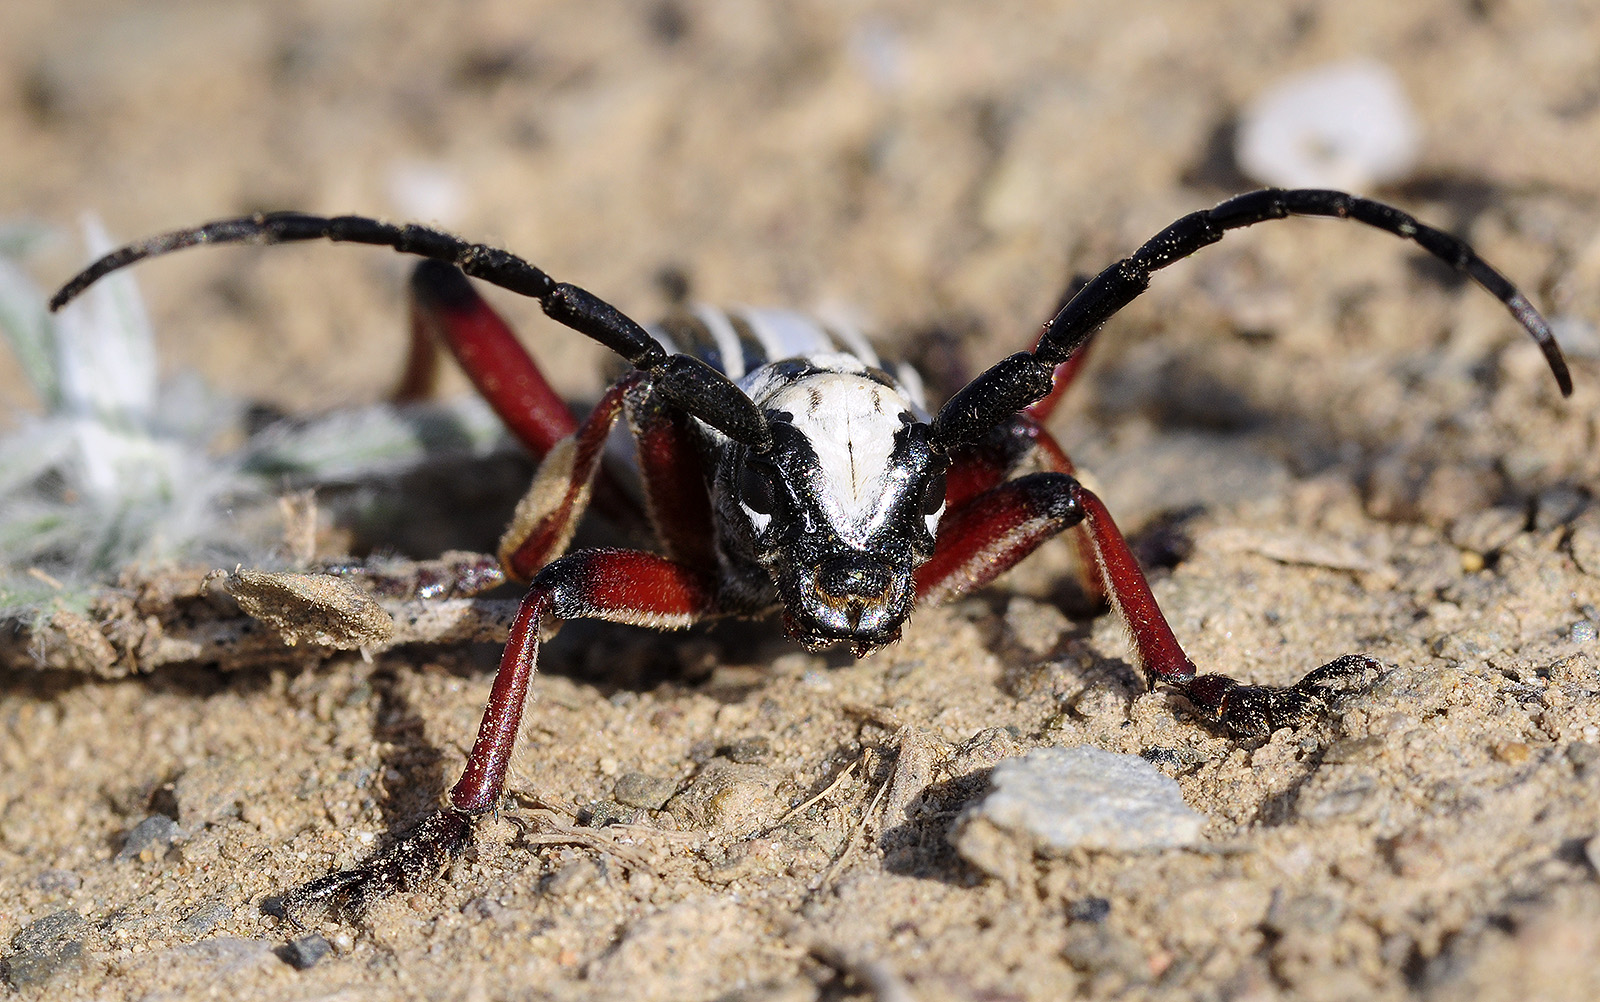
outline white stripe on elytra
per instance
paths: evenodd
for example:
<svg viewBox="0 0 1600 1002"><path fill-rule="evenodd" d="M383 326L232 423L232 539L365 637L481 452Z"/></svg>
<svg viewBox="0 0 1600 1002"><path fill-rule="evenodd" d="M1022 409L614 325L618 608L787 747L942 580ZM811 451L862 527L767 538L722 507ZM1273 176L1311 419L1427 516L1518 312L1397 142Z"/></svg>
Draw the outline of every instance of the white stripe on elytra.
<svg viewBox="0 0 1600 1002"><path fill-rule="evenodd" d="M894 376L901 385L918 419L925 422L929 420L927 409L925 387L920 373L909 363L901 362L895 367Z"/></svg>
<svg viewBox="0 0 1600 1002"><path fill-rule="evenodd" d="M877 354L858 327L844 318L825 318L826 328L846 351L854 355L869 366L880 367L881 363Z"/></svg>
<svg viewBox="0 0 1600 1002"><path fill-rule="evenodd" d="M753 335L759 343L768 362L805 354L807 349L801 347L793 347L786 345L780 331L767 322L768 315L778 311L763 310L742 306L734 307L740 319L744 320Z"/></svg>
<svg viewBox="0 0 1600 1002"><path fill-rule="evenodd" d="M721 356L723 373L736 382L745 375L744 355L738 334L725 312L706 304L696 304L692 309L693 314L702 322L711 336Z"/></svg>
<svg viewBox="0 0 1600 1002"><path fill-rule="evenodd" d="M674 340L663 326L654 324L646 328L647 332L658 341L669 355L679 353L680 349Z"/></svg>

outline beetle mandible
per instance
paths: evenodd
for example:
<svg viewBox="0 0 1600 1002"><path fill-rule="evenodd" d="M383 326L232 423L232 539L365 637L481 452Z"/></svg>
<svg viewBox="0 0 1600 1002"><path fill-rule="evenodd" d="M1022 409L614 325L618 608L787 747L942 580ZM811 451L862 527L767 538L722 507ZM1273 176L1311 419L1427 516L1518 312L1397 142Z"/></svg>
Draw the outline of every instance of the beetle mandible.
<svg viewBox="0 0 1600 1002"><path fill-rule="evenodd" d="M1568 368L1547 323L1522 293L1464 242L1389 205L1337 191L1263 189L1187 214L1088 282L1045 324L1032 349L1005 358L974 378L930 418L914 373L889 374L860 335L785 313L698 308L649 331L591 292L555 279L519 256L420 225L395 225L364 217L271 213L219 221L130 244L96 261L54 294L50 308L59 309L99 278L137 261L198 244L334 241L379 245L422 258L411 283L414 334L441 339L513 433L541 460L539 470L501 543L500 558L510 576L528 581L477 736L447 804L373 859L291 891L282 901L287 913L338 899L356 908L436 876L471 840L474 821L500 799L543 632L565 619L588 618L674 629L716 616L755 616L779 609L788 635L812 651L843 643L859 658L895 640L915 604L944 602L985 585L1058 533L1076 531L1090 581L1129 627L1135 661L1149 685L1166 684L1182 694L1209 725L1248 738L1308 721L1377 669L1362 655L1341 656L1288 687L1248 686L1221 674L1200 674L1171 632L1132 553L1101 500L1074 477L1071 462L1044 426L1096 332L1148 287L1152 273L1221 239L1227 231L1294 215L1351 219L1413 241L1497 297L1540 347L1564 396L1572 392ZM555 394L506 326L475 293L463 274L536 299L549 317L611 349L632 365L581 422ZM592 495L623 504L600 468L605 441L624 416L636 443L644 504L662 550L566 549ZM1045 471L1017 475L1029 458Z"/></svg>

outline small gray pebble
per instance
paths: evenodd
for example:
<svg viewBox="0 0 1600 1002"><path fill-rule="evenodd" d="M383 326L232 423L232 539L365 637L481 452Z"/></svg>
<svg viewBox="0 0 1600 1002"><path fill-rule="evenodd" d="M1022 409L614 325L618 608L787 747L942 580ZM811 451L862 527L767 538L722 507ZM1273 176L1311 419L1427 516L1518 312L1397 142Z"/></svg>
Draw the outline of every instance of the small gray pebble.
<svg viewBox="0 0 1600 1002"><path fill-rule="evenodd" d="M1338 926L1344 916L1344 907L1338 900L1324 895L1312 893L1296 895L1275 894L1262 924L1270 932L1281 935L1297 931L1305 931L1322 935L1331 934Z"/></svg>
<svg viewBox="0 0 1600 1002"><path fill-rule="evenodd" d="M629 772L618 778L614 786L613 797L620 804L631 807L660 810L676 791L677 785L674 781L660 778L637 772Z"/></svg>
<svg viewBox="0 0 1600 1002"><path fill-rule="evenodd" d="M720 754L731 761L743 764L758 764L771 756L771 742L762 735L738 739L718 749Z"/></svg>
<svg viewBox="0 0 1600 1002"><path fill-rule="evenodd" d="M1190 747L1151 746L1140 751L1140 757L1163 771L1172 772L1186 770L1200 764L1205 761L1206 756L1197 749Z"/></svg>
<svg viewBox="0 0 1600 1002"><path fill-rule="evenodd" d="M1543 532L1571 523L1589 505L1589 498L1587 493L1574 487L1557 485L1546 490L1537 497L1533 522L1535 531Z"/></svg>
<svg viewBox="0 0 1600 1002"><path fill-rule="evenodd" d="M1585 777L1600 770L1600 745L1582 741L1573 743L1565 748L1565 755L1578 775Z"/></svg>
<svg viewBox="0 0 1600 1002"><path fill-rule="evenodd" d="M76 911L61 910L40 918L19 930L12 940L13 950L2 958L8 981L17 990L43 983L58 973L81 965L85 950L82 936L88 933L87 923Z"/></svg>
<svg viewBox="0 0 1600 1002"><path fill-rule="evenodd" d="M314 966L332 951L332 946L321 934L311 934L290 941L276 951L279 958L299 970L307 970Z"/></svg>
<svg viewBox="0 0 1600 1002"><path fill-rule="evenodd" d="M1580 524L1573 529L1569 544L1569 550L1574 561L1583 572L1592 576L1600 576L1600 527L1594 519L1587 524Z"/></svg>
<svg viewBox="0 0 1600 1002"><path fill-rule="evenodd" d="M1324 793L1304 806L1299 807L1298 813L1301 818L1314 823L1332 820L1353 814L1362 808L1370 798L1376 786L1370 777L1358 776L1347 783Z"/></svg>
<svg viewBox="0 0 1600 1002"><path fill-rule="evenodd" d="M203 903L176 924L179 932L192 936L200 936L210 931L221 922L231 916L233 910L225 903L217 898Z"/></svg>
<svg viewBox="0 0 1600 1002"><path fill-rule="evenodd" d="M1482 554L1487 554L1501 549L1522 532L1527 522L1527 512L1520 507L1501 506L1472 511L1453 521L1448 530L1448 537L1456 546Z"/></svg>
<svg viewBox="0 0 1600 1002"><path fill-rule="evenodd" d="M19 930L13 938L12 944L15 949L29 949L67 939L86 929L87 923L76 911L64 909L42 917Z"/></svg>
<svg viewBox="0 0 1600 1002"><path fill-rule="evenodd" d="M187 770L173 784L172 795L182 824L192 830L240 815L239 799L246 782L247 770L255 764L215 757Z"/></svg>
<svg viewBox="0 0 1600 1002"><path fill-rule="evenodd" d="M223 977L256 969L270 962L274 954L272 945L268 940L227 936L220 936L172 948L169 955L177 962L196 964L212 977Z"/></svg>
<svg viewBox="0 0 1600 1002"><path fill-rule="evenodd" d="M614 824L629 824L634 822L637 816L637 809L611 800L594 801L580 809L577 818L579 824L593 828L602 828Z"/></svg>
<svg viewBox="0 0 1600 1002"><path fill-rule="evenodd" d="M717 758L710 761L674 795L665 807L685 827L752 830L783 813L788 806L773 793L781 780L780 774L762 766L736 763L724 758Z"/></svg>
<svg viewBox="0 0 1600 1002"><path fill-rule="evenodd" d="M1387 747L1382 737L1370 736L1341 739L1328 746L1323 755L1323 763L1328 764L1360 764L1375 761L1382 757Z"/></svg>
<svg viewBox="0 0 1600 1002"><path fill-rule="evenodd" d="M1149 980L1149 969L1145 956L1131 939L1100 924L1086 924L1071 926L1061 950L1062 957L1074 967L1090 975L1117 975L1130 984L1141 984Z"/></svg>
<svg viewBox="0 0 1600 1002"><path fill-rule="evenodd" d="M38 889L47 893L56 892L69 892L77 889L84 883L79 875L72 871L60 869L48 869L39 873L34 880L34 886Z"/></svg>
<svg viewBox="0 0 1600 1002"><path fill-rule="evenodd" d="M572 894L594 883L601 875L600 868L590 859L579 859L565 865L548 876L542 883L541 889L545 894L555 897Z"/></svg>
<svg viewBox="0 0 1600 1002"><path fill-rule="evenodd" d="M122 848L115 857L118 862L141 859L147 850L151 851L153 858L162 855L182 834L176 822L167 816L158 814L149 816L140 822L130 831Z"/></svg>

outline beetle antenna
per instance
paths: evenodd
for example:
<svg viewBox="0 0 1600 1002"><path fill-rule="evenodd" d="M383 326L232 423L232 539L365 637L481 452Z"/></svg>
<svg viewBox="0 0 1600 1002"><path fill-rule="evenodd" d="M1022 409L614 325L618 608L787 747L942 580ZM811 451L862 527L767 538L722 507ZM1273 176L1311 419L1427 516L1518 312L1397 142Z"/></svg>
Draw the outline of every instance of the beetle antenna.
<svg viewBox="0 0 1600 1002"><path fill-rule="evenodd" d="M468 275L540 302L544 312L554 320L606 346L637 367L652 372L656 387L667 399L737 441L763 452L772 445L765 415L726 377L692 355L671 355L643 327L610 304L578 286L557 282L535 265L508 251L467 241L439 230L415 224L398 225L355 215L326 217L294 212L274 212L217 221L164 234L118 248L95 261L59 289L49 302L52 312L60 309L105 275L151 257L199 245L226 244L273 244L318 240L386 246L398 252L453 264Z"/></svg>
<svg viewBox="0 0 1600 1002"><path fill-rule="evenodd" d="M1337 191L1314 189L1266 189L1243 194L1178 219L1127 257L1100 272L1046 324L1034 351L1014 354L979 375L947 402L933 422L933 440L946 450L979 437L1014 413L1048 395L1055 367L1073 355L1112 317L1147 289L1152 273L1221 240L1227 231L1293 215L1351 219L1412 241L1468 277L1500 300L1539 346L1564 396L1572 394L1570 370L1546 320L1514 285L1459 238L1426 225L1396 207Z"/></svg>

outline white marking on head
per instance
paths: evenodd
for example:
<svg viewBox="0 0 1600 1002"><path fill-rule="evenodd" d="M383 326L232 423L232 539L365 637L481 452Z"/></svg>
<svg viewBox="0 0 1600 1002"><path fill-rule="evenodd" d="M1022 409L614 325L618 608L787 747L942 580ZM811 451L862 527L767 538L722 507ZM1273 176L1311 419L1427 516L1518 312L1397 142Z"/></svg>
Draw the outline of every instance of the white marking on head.
<svg viewBox="0 0 1600 1002"><path fill-rule="evenodd" d="M861 546L890 513L884 499L892 492L891 478L906 475L891 464L898 433L914 415L909 400L896 389L862 374L860 363L846 355L813 358L815 364L848 362L852 371L822 370L795 381L773 381L757 399L759 406L792 414L794 427L803 434L815 452L823 488L822 505L840 536Z"/></svg>
<svg viewBox="0 0 1600 1002"><path fill-rule="evenodd" d="M740 499L740 506L757 534L764 533L774 517L769 513L758 512Z"/></svg>

